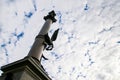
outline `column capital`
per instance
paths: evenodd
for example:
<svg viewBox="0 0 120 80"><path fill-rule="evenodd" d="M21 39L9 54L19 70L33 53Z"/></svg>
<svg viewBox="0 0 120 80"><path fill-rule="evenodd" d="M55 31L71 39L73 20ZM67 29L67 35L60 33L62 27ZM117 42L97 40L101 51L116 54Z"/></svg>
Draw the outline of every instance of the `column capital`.
<svg viewBox="0 0 120 80"><path fill-rule="evenodd" d="M55 18L56 15L53 9L50 13L49 11L49 13L46 17L45 15L44 18L45 22L47 19L51 19L53 23L57 21Z"/></svg>

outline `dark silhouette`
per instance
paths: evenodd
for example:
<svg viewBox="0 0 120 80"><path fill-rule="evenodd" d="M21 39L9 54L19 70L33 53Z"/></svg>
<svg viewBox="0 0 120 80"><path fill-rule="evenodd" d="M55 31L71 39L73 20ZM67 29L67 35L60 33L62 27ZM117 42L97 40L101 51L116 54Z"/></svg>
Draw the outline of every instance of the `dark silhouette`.
<svg viewBox="0 0 120 80"><path fill-rule="evenodd" d="M13 80L13 74L11 73L7 73L7 77L6 75L5 80Z"/></svg>

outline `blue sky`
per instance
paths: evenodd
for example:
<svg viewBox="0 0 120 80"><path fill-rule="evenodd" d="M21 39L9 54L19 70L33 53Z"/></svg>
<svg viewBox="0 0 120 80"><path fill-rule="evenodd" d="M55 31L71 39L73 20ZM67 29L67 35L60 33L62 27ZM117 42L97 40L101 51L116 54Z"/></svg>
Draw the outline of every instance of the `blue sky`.
<svg viewBox="0 0 120 80"><path fill-rule="evenodd" d="M49 75L52 79L53 80L119 80L120 78L120 68L119 70L120 62L120 53L119 55L120 49L120 8L120 1L118 0L1 0L0 3L0 66L19 60L25 57L28 53L33 43L36 36L44 23L43 17L47 15L51 10L55 10L57 22L51 25L49 35L53 35L51 34L58 28L60 29L59 34L57 39L54 43L55 47L52 51L45 51L43 52L44 56L48 58L50 60L42 60L42 64Z"/></svg>

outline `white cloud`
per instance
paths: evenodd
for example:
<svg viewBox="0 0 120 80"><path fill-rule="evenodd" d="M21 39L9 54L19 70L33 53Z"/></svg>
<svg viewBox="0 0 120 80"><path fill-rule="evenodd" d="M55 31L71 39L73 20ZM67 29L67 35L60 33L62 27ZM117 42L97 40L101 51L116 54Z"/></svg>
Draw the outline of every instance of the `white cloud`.
<svg viewBox="0 0 120 80"><path fill-rule="evenodd" d="M50 30L53 32L55 29L60 28L60 32L59 33L58 38L55 43L54 41L55 47L52 51L48 52L43 52L45 56L50 60L47 61L42 61L42 63L49 75L53 80L87 80L85 79L94 80L119 80L120 76L120 68L119 70L120 62L120 56L119 58L120 46L120 27L120 16L119 12L120 12L119 6L120 1L118 0L110 0L112 1L106 0L95 1L91 0L87 1L80 0L82 1L76 0L77 1L69 0L52 0L48 1L32 0L1 0L0 5L0 37L0 66L7 64L7 58L9 63L20 59L26 56L34 41L35 36L37 35L42 26L44 22L43 18L49 11L53 10L57 13L56 17L58 21L52 25ZM20 35L23 31L24 35ZM85 8L87 4L87 9L85 9ZM19 39L18 38L19 35Z"/></svg>

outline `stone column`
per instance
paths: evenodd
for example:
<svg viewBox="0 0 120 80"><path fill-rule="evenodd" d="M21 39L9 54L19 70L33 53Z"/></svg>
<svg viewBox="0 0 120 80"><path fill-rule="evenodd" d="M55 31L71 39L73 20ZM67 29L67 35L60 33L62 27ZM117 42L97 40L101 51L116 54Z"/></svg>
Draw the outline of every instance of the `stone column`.
<svg viewBox="0 0 120 80"><path fill-rule="evenodd" d="M54 18L56 15L54 11L51 11L51 13L50 11L48 15L44 17L45 22L37 37L36 38L30 51L28 54L28 56L31 56L39 60L40 60L42 56L42 52L44 48L45 44L44 45L45 39L44 37L48 32L52 23L56 22L56 19Z"/></svg>

